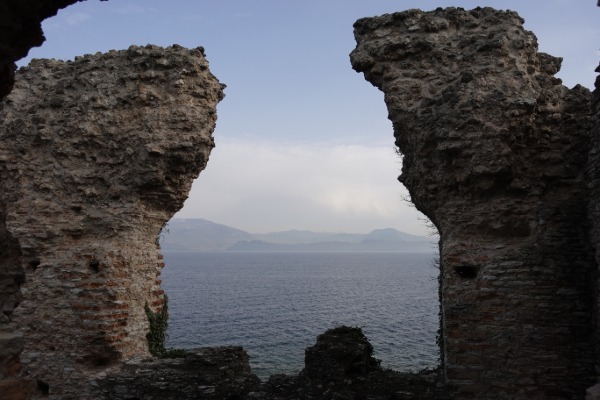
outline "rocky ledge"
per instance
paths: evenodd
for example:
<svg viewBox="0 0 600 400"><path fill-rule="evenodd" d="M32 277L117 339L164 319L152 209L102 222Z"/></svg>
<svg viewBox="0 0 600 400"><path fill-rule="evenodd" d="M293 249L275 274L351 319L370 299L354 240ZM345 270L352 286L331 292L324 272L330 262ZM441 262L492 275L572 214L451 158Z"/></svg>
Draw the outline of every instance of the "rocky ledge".
<svg viewBox="0 0 600 400"><path fill-rule="evenodd" d="M198 349L188 352L186 357L175 359L151 359L131 361L94 382L96 399L150 399L173 400L195 399L218 400L230 399L295 400L361 400L447 399L446 392L436 371L426 371L419 373L404 373L383 369L373 355L373 348L360 328L340 326L318 336L316 344L305 351L305 368L296 376L279 374L271 376L266 382L262 382L251 372L247 355L241 347L223 347Z"/></svg>

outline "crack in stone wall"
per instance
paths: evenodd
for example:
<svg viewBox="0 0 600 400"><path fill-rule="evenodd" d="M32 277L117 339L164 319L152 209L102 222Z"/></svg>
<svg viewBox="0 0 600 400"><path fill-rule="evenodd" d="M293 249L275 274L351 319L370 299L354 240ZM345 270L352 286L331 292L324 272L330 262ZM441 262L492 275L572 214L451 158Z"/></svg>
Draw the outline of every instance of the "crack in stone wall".
<svg viewBox="0 0 600 400"><path fill-rule="evenodd" d="M478 8L468 12L457 7L426 12L415 10L358 20L354 26L357 46L350 56L353 68L384 93L397 144L403 155L402 180L418 209L428 216L440 231L441 241L443 343L446 379L459 398L582 398L584 390L594 382L593 283L596 267L589 238L587 183L585 174L591 126L590 113L590 91L580 86L567 90L555 76L562 60L537 51L536 36L522 28L523 21L515 12Z"/></svg>
<svg viewBox="0 0 600 400"><path fill-rule="evenodd" d="M0 104L0 205L0 235L9 239L0 247L2 284L3 316L0 336L23 342L22 354L0 362L2 376L20 388L28 380L28 389L51 398L82 399L86 396L88 378L104 371L124 359L147 354L146 336L148 326L143 304L148 303L156 309L162 302L159 276L162 263L157 241L161 228L183 205L193 181L205 166L214 145L212 134L216 119L216 105L223 97L223 87L210 72L202 49L143 47L133 46L127 50L79 57L74 61L36 60L19 71L14 89Z"/></svg>

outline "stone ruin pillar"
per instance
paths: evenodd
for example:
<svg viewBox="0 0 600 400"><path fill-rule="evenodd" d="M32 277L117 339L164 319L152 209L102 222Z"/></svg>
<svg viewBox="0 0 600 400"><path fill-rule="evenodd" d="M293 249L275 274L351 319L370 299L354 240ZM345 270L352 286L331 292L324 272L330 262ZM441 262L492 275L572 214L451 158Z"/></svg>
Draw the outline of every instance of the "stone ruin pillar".
<svg viewBox="0 0 600 400"><path fill-rule="evenodd" d="M592 98L592 119L591 146L588 163L589 188L590 192L589 219L591 223L592 241L595 246L595 257L597 265L600 266L600 75L596 77L595 88ZM596 276L595 286L596 294L595 300L596 346L596 360L597 364L596 369L598 375L597 384L593 391L595 397L591 397L591 400L600 399L600 280L597 279L600 275L600 269ZM594 71L600 73L600 64Z"/></svg>
<svg viewBox="0 0 600 400"><path fill-rule="evenodd" d="M216 119L216 105L223 97L223 86L210 72L202 48L190 50L176 45L165 49L149 45L76 58L75 61L36 60L18 72L14 91L0 103L0 302L3 308L0 323L0 392L15 399L41 396L58 399L86 399L89 379L134 356L148 355L146 336L149 327L143 306L148 303L155 311L161 307L163 297L158 276L163 265L158 246L158 236L164 224L181 208L193 181L205 166L214 143L212 137Z"/></svg>
<svg viewBox="0 0 600 400"><path fill-rule="evenodd" d="M359 20L354 26L357 46L350 56L353 68L384 93L397 144L404 157L400 181L406 185L417 208L431 219L440 232L442 334L442 354L445 376L457 398L556 399L583 398L585 389L594 383L593 281L596 267L589 239L588 206L585 169L589 147L590 115L590 92L580 86L568 90L555 76L562 59L538 52L536 36L522 28L523 20L514 12L482 8L466 11L457 7L426 12L415 10Z"/></svg>

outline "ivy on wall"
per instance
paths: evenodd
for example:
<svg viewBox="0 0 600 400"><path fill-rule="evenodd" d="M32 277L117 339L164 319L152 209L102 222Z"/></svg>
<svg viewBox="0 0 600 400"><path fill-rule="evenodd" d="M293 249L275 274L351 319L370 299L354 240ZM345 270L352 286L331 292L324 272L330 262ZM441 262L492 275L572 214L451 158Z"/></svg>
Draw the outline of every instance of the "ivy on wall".
<svg viewBox="0 0 600 400"><path fill-rule="evenodd" d="M150 353L154 356L160 358L170 358L185 357L187 352L183 349L165 348L165 342L167 337L168 319L168 298L165 293L163 305L160 310L156 312L151 310L147 303L146 303L144 307L150 326L149 331L147 335L147 339Z"/></svg>

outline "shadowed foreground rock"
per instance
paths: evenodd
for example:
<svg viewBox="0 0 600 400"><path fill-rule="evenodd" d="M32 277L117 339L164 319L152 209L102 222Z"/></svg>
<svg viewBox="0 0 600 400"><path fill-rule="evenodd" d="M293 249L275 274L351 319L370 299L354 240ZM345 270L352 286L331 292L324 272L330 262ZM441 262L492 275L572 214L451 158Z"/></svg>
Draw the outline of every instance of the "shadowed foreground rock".
<svg viewBox="0 0 600 400"><path fill-rule="evenodd" d="M111 372L108 376L93 383L96 388L95 398L119 400L124 399L159 399L163 400L196 399L216 400L227 399L239 399L258 386L259 380L250 370L248 354L240 347L217 347L199 349L189 352L185 358L133 360L124 364L119 370Z"/></svg>
<svg viewBox="0 0 600 400"><path fill-rule="evenodd" d="M523 20L514 12L480 8L468 12L457 7L426 12L415 10L359 20L354 26L357 46L351 55L352 66L384 93L397 144L404 156L401 181L406 185L417 208L431 219L440 232L444 374L459 398L554 399L580 399L595 380L594 285L597 275L589 233L587 180L585 175L591 128L589 91L579 86L568 90L554 75L560 68L561 59L537 51L536 37L522 27Z"/></svg>
<svg viewBox="0 0 600 400"><path fill-rule="evenodd" d="M191 50L176 46L165 49L154 46L133 47L126 50L79 57L75 61L37 60L19 71L13 92L0 104L0 245L0 303L4 307L0 322L0 392L11 387L56 399L86 399L88 379L123 360L148 353L146 339L149 324L143 307L147 303L155 310L161 307L162 294L157 277L163 264L158 250L157 237L162 227L183 204L193 181L205 166L214 143L211 135L216 122L216 106L223 96L223 87L211 73L201 48Z"/></svg>
<svg viewBox="0 0 600 400"><path fill-rule="evenodd" d="M194 350L184 359L146 360L132 361L95 382L96 391L95 396L99 399L133 399L190 400L194 399L213 400L241 399L280 400L373 400L446 399L444 388L438 384L439 376L434 371L419 374L401 373L382 369L372 355L373 348L359 328L339 327L330 330L319 336L315 345L306 349L305 367L299 376L275 375L262 384L255 375L251 374L246 353L239 347L210 348Z"/></svg>
<svg viewBox="0 0 600 400"><path fill-rule="evenodd" d="M447 399L446 391L440 382L440 377L436 371L426 371L419 373L402 373L381 368L378 361L373 356L373 348L360 328L342 326L330 330L318 336L316 344L305 351L305 366L298 376L274 375L255 392L249 394L248 399L287 400L297 399L304 400L370 400Z"/></svg>

